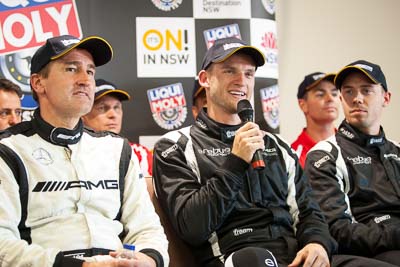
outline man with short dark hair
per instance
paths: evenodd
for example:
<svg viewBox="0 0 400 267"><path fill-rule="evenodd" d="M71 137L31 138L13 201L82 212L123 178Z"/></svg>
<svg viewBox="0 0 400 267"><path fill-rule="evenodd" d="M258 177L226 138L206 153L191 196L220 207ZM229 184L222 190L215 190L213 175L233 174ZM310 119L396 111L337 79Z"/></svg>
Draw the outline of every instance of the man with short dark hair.
<svg viewBox="0 0 400 267"><path fill-rule="evenodd" d="M22 116L21 102L22 92L19 86L13 83L7 79L1 78L0 81L0 131L4 130L20 122L21 122Z"/></svg>
<svg viewBox="0 0 400 267"><path fill-rule="evenodd" d="M363 60L358 60L346 66L337 73L334 81L336 86L341 92L341 98L345 119L340 125L336 134L325 141L320 142L309 151L305 166L305 171L310 180L316 196L328 222L332 236L336 239L339 245L339 253L354 255L360 255L380 260L379 264L365 262L365 266L400 266L400 148L398 144L388 140L381 124L381 120L384 108L390 104L391 93L388 89L385 76L379 65Z"/></svg>
<svg viewBox="0 0 400 267"><path fill-rule="evenodd" d="M263 54L257 49L236 38L218 39L205 55L199 77L199 82L206 92L207 102L207 109L201 110L194 125L183 129L167 133L155 145L153 174L157 196L162 207L168 216L178 234L191 246L201 266L283 266L329 266L329 256L336 250L336 242L330 237L327 226L317 204L310 197L310 189L294 154L288 144L275 135L262 132L254 122L242 123L238 115L237 107L239 100L250 100L254 90L256 69L266 63ZM265 162L265 169L258 171L250 166L254 153L259 149L263 151L261 160Z"/></svg>
<svg viewBox="0 0 400 267"><path fill-rule="evenodd" d="M89 127L96 131L110 131L119 135L122 127L123 111L122 101L128 101L131 97L125 90L119 89L112 83L103 79L96 79L96 87L94 105L90 112L82 117L83 123ZM131 147L138 158L142 172L145 177L152 177L152 153L148 148L140 144L130 142Z"/></svg>
<svg viewBox="0 0 400 267"><path fill-rule="evenodd" d="M0 262L2 267L93 266L129 266L164 267L168 266L167 241L146 189L146 184L141 173L138 161L127 140L111 133L104 133L99 134L84 128L81 117L90 111L94 101L96 67L106 64L112 57L112 49L109 43L101 37L93 36L81 40L73 36L65 35L48 39L45 44L38 49L32 58L30 83L39 105L31 121L26 121L8 129L0 138ZM137 246L133 258L123 259L116 258L116 250L122 249L123 243Z"/></svg>
<svg viewBox="0 0 400 267"><path fill-rule="evenodd" d="M304 114L306 121L306 126L296 140L290 145L296 152L299 158L301 166L304 167L307 153L316 143L334 135L336 130L334 122L338 117L340 104L339 93L333 82L335 74L331 73L327 74L320 72L315 72L305 76L304 80L300 83L297 94L298 102L300 108Z"/></svg>

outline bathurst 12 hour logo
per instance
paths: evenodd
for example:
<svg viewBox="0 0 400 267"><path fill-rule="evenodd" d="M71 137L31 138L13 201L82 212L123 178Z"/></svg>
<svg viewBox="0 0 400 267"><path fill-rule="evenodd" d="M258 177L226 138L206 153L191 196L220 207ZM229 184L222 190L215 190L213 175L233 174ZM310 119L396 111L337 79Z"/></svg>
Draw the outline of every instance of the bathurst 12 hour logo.
<svg viewBox="0 0 400 267"><path fill-rule="evenodd" d="M34 109L37 105L31 95L30 84L29 80L31 59L37 48L43 44L49 38L60 35L69 34L81 38L82 36L80 24L74 0L0 0L0 76L8 79L20 86L24 93L22 104L23 109Z"/></svg>
<svg viewBox="0 0 400 267"><path fill-rule="evenodd" d="M187 116L187 109L185 97L183 88L181 83L173 84L147 90L147 94L151 110L155 121L161 128L169 130L180 127L184 122Z"/></svg>

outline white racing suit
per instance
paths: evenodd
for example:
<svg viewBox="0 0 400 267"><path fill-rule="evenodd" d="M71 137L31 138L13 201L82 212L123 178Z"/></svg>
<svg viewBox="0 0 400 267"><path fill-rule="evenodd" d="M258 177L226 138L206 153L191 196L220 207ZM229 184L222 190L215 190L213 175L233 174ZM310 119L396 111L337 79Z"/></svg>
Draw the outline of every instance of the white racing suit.
<svg viewBox="0 0 400 267"><path fill-rule="evenodd" d="M82 266L83 260L79 258L101 254L108 254L108 250L117 250L125 243L134 244L136 249L155 259L157 266L168 266L167 240L157 215L154 210L136 157L125 139L110 133L95 133L83 128L81 121L74 130L55 128L45 122L36 110L34 119L11 128L2 134L0 144L0 267L14 266Z"/></svg>

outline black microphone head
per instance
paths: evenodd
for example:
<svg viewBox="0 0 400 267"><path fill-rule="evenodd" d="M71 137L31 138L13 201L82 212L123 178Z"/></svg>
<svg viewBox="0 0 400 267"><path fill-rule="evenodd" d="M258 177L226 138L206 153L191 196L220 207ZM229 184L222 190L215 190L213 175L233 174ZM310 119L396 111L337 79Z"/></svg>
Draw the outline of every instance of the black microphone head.
<svg viewBox="0 0 400 267"><path fill-rule="evenodd" d="M253 109L251 103L246 99L241 99L237 104L237 112L242 122L254 121L253 120Z"/></svg>

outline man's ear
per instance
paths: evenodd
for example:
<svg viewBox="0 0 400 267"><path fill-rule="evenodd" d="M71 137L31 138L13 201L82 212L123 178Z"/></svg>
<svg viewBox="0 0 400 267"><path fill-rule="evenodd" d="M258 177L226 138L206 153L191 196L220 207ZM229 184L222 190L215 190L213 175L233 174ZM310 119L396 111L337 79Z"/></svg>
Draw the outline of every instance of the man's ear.
<svg viewBox="0 0 400 267"><path fill-rule="evenodd" d="M209 82L208 75L207 71L203 70L201 70L198 75L199 84L203 87L205 88L209 88L210 87Z"/></svg>
<svg viewBox="0 0 400 267"><path fill-rule="evenodd" d="M389 105L391 98L391 92L385 91L384 94L384 98L383 107L385 107Z"/></svg>
<svg viewBox="0 0 400 267"><path fill-rule="evenodd" d="M35 91L37 95L38 94L43 94L44 90L43 81L43 77L39 74L35 73L31 75L30 78L31 89Z"/></svg>
<svg viewBox="0 0 400 267"><path fill-rule="evenodd" d="M300 108L303 112L305 115L308 111L308 106L307 102L303 99L298 99L298 104Z"/></svg>

